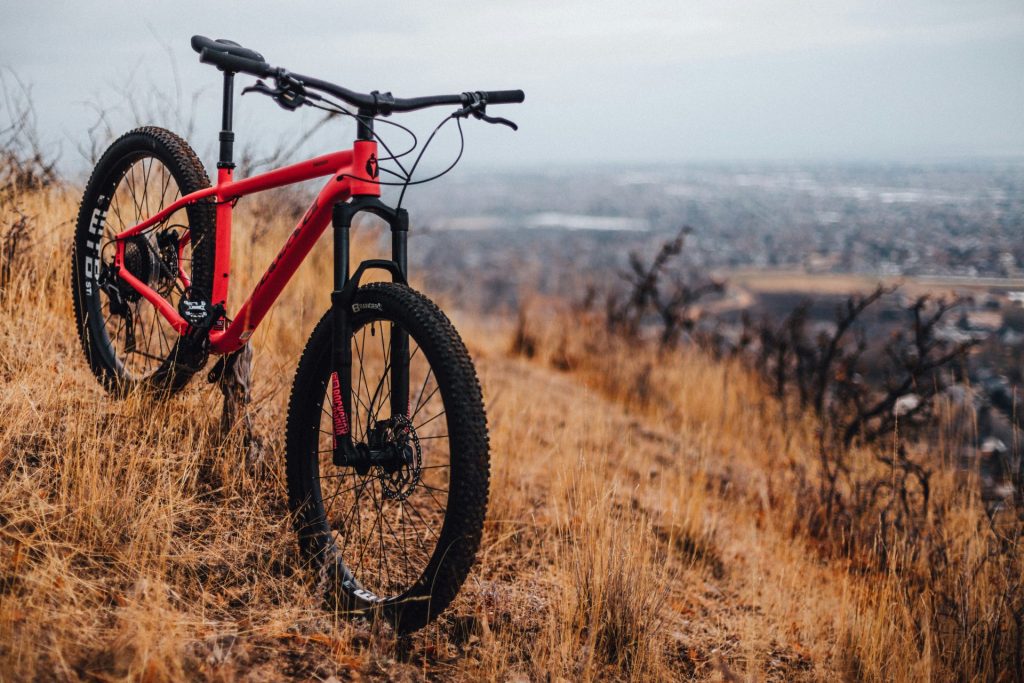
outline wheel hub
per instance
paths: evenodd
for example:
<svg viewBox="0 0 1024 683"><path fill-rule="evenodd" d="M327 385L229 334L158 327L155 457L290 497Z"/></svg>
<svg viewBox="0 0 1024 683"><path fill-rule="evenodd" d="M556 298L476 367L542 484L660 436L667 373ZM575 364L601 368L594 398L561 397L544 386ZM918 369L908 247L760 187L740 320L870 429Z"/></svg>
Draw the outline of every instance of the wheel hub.
<svg viewBox="0 0 1024 683"><path fill-rule="evenodd" d="M419 484L422 465L422 452L419 439L410 420L403 414L378 423L369 430L366 443L354 444L351 451L334 462L338 466L353 467L360 476L370 474L380 481L384 498L391 500L405 500Z"/></svg>
<svg viewBox="0 0 1024 683"><path fill-rule="evenodd" d="M376 474L381 484L384 498L391 500L405 500L419 483L422 466L422 453L419 440L411 421L404 415L397 415L376 428L392 455L390 462L382 464Z"/></svg>

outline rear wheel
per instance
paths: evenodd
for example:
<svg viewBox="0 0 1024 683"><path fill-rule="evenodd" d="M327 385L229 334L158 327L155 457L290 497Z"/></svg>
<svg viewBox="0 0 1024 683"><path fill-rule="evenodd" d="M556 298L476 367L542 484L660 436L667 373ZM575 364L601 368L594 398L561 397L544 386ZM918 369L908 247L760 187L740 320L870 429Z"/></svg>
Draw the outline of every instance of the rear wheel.
<svg viewBox="0 0 1024 683"><path fill-rule="evenodd" d="M432 302L402 284L376 283L358 289L352 307L352 369L351 434L356 447L402 454L393 461L359 467L337 467L333 462L331 347L331 313L326 314L312 334L298 367L290 401L287 432L287 475L290 501L304 554L321 577L334 608L353 614L382 613L401 633L421 628L453 600L472 566L481 538L488 492L489 460L486 420L480 389L470 357L452 324ZM394 416L391 407L391 337L400 333L409 335L409 406Z"/></svg>
<svg viewBox="0 0 1024 683"><path fill-rule="evenodd" d="M138 386L167 390L180 389L203 361L191 354L186 365L178 334L161 314L114 271L115 235L155 214L180 197L211 186L200 160L184 140L163 129L148 126L133 131L116 140L100 159L86 187L77 220L72 269L72 293L79 336L92 371L110 392L119 394ZM176 306L187 290L190 298L208 300L212 285L215 238L214 204L205 200L179 210L145 232L125 241L124 268Z"/></svg>

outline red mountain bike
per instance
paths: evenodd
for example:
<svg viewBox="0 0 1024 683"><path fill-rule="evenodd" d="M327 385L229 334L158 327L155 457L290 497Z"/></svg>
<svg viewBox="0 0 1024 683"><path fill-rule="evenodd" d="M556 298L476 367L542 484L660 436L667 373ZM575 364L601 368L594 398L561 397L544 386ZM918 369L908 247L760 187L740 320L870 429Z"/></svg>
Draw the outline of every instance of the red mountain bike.
<svg viewBox="0 0 1024 683"><path fill-rule="evenodd" d="M407 285L407 211L380 202L381 184L408 186L423 150L409 171L388 148L373 127L389 114L447 105L459 107L440 124L470 116L492 123L515 124L486 114L487 104L523 102L523 91L477 92L403 99L379 91L364 95L325 81L269 66L260 54L230 41L194 36L191 41L201 60L223 71L223 109L217 184L212 188L200 160L185 141L163 128L145 127L128 132L107 149L88 180L78 217L73 254L72 288L77 327L90 368L113 396L139 389L175 392L204 367L211 352L221 357L210 376L215 379L247 341L329 223L333 226L334 256L332 306L315 327L299 362L289 404L285 450L289 498L303 555L322 582L331 608L348 613L385 615L402 633L422 627L451 603L472 566L480 542L488 495L489 453L485 411L474 366L456 330L436 305ZM233 179L232 82L238 73L274 80L273 88L262 81L242 91L268 95L288 110L310 105L356 118L357 134L353 147L240 180ZM232 209L240 197L318 177L329 179L244 304L231 316L227 315ZM354 214L367 211L387 221L392 233L392 259L365 260L350 274L349 233ZM387 270L392 282L359 285L369 269ZM383 171L399 178L393 184L379 179ZM381 168L389 160L401 170Z"/></svg>

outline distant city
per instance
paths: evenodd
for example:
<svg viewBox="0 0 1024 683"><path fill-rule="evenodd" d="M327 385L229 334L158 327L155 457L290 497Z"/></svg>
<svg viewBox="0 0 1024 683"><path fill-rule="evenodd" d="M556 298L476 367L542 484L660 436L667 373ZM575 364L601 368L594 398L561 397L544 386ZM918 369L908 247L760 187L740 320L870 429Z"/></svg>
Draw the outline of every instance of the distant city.
<svg viewBox="0 0 1024 683"><path fill-rule="evenodd" d="M407 200L419 228L428 228L449 258L453 247L474 265L495 265L495 249L518 262L564 257L577 268L608 266L624 258L623 248L642 248L687 224L694 229L687 246L687 260L704 268L794 268L810 273L849 273L875 276L1019 278L1024 276L1024 160L937 164L886 164L698 165L650 168L554 169L541 172L455 173L435 183L413 189ZM529 245L546 249L538 255ZM435 257L429 265L443 266Z"/></svg>
<svg viewBox="0 0 1024 683"><path fill-rule="evenodd" d="M707 166L626 170L560 169L539 173L468 174L415 191L408 200L415 217L412 274L433 295L447 296L457 307L507 314L524 305L531 314L544 313L537 297L580 302L589 288L606 292L622 286L630 251L647 260L684 225L693 229L674 265L676 276L693 281L712 276L727 284L721 293L701 301L698 328L711 331L728 346L741 338L747 320L766 320L776 326L801 305L815 330L833 330L837 308L853 293L869 291L880 282L903 285L898 292L884 297L861 322L865 339L886 340L916 296L955 297L961 302L945 319L935 335L948 344L974 341L956 402L971 401L978 412L978 443L984 446L987 477L995 481L1003 458L1017 441L1014 425L1024 427L1019 409L1024 395L1024 162L1016 161L921 165L880 164Z"/></svg>

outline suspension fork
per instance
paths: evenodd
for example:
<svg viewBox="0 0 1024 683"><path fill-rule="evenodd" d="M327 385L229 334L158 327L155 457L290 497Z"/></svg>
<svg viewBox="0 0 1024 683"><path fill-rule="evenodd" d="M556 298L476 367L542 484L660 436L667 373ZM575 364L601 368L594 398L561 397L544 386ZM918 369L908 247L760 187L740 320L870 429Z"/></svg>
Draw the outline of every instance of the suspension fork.
<svg viewBox="0 0 1024 683"><path fill-rule="evenodd" d="M393 324L392 328L390 356L391 360L391 416L401 415L412 419L409 391L409 374L410 366L408 333L403 328L396 328ZM402 276L402 282L407 282L407 255L408 213L403 209L398 209L396 223L391 224L392 240L392 259Z"/></svg>
<svg viewBox="0 0 1024 683"><path fill-rule="evenodd" d="M406 284L408 215L404 209L395 210L383 204L376 196L357 196L349 202L335 205L332 217L334 244L334 286L331 297L332 307L332 332L330 384L327 389L332 393L332 429L334 434L333 457L336 466L345 466L365 461L365 456L357 451L352 439L350 419L352 412L352 373L351 324L352 304L363 274L370 269L380 269L389 271L394 282ZM354 215L364 211L378 215L390 225L392 236L392 260L375 259L363 261L354 273L350 274L350 230ZM407 332L392 327L389 354L391 391L390 404L391 416L403 415L409 417L409 344Z"/></svg>

